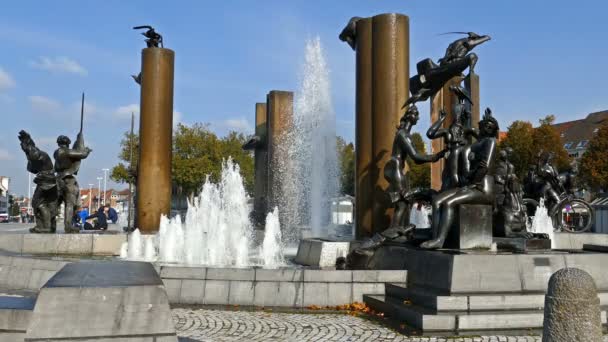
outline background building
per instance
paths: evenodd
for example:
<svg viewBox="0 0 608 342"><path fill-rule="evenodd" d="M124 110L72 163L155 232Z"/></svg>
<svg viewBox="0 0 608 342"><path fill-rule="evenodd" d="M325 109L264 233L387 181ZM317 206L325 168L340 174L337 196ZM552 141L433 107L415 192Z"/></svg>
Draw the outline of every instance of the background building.
<svg viewBox="0 0 608 342"><path fill-rule="evenodd" d="M9 178L4 176L0 176L0 215L2 215L8 217L9 205L8 193L9 189Z"/></svg>
<svg viewBox="0 0 608 342"><path fill-rule="evenodd" d="M588 114L586 118L582 119L555 124L553 125L560 134L561 141L564 147L570 156L576 163L582 156L588 146L589 142L602 125L608 124L608 110Z"/></svg>

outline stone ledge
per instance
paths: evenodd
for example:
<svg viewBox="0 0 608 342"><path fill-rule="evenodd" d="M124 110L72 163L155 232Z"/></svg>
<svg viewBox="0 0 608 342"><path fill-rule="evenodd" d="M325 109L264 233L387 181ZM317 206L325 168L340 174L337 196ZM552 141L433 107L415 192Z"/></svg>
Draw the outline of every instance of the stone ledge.
<svg viewBox="0 0 608 342"><path fill-rule="evenodd" d="M88 234L4 234L0 235L0 251L21 254L49 254L72 255L86 255L115 256L120 255L120 250L123 243L128 240L125 234Z"/></svg>

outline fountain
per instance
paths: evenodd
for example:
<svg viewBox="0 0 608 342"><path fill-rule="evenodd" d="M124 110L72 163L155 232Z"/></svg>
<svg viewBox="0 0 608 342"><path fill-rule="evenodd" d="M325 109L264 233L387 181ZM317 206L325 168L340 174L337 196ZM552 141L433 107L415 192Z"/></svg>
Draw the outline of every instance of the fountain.
<svg viewBox="0 0 608 342"><path fill-rule="evenodd" d="M545 207L544 198L541 198L538 206L535 212L534 217L530 226L529 231L533 233L542 233L548 235L552 245L555 243L553 222L551 218L548 214L548 209Z"/></svg>
<svg viewBox="0 0 608 342"><path fill-rule="evenodd" d="M286 133L280 148L286 149L288 159L284 161L280 193L285 194L280 198L285 202L281 206L284 228L284 239L291 243L297 243L302 234L300 230L310 228L312 236L325 237L330 234L331 217L330 212L332 198L337 197L339 190L338 178L339 174L336 147L336 133L335 114L331 103L329 72L319 37L306 42L304 63L302 69L302 81L300 89L296 94L292 127Z"/></svg>
<svg viewBox="0 0 608 342"><path fill-rule="evenodd" d="M265 268L277 268L285 264L282 245L282 237L279 220L278 208L276 206L274 210L267 215L265 223L265 233L263 242L259 252L262 265Z"/></svg>
<svg viewBox="0 0 608 342"><path fill-rule="evenodd" d="M419 204L415 202L411 209L410 214L410 223L415 225L417 229L425 229L430 228L431 224L429 218L431 212L429 208Z"/></svg>

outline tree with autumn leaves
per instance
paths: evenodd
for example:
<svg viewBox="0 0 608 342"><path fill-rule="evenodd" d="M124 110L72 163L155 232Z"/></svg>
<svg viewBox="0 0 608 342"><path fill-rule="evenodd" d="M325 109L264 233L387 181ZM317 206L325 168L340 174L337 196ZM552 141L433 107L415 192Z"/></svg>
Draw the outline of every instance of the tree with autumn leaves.
<svg viewBox="0 0 608 342"><path fill-rule="evenodd" d="M499 148L511 147L514 150L510 161L513 163L516 175L521 179L523 179L531 165L536 165L538 156L540 152L551 152L555 153L555 164L559 171L565 171L570 169L572 161L562 144L559 133L552 125L555 119L551 114L539 121L539 127L533 127L531 123L526 121L514 121L508 128L506 138L500 142Z"/></svg>
<svg viewBox="0 0 608 342"><path fill-rule="evenodd" d="M594 192L608 191L608 125L603 125L594 135L590 141L587 149L579 161L579 175L582 182L586 185Z"/></svg>

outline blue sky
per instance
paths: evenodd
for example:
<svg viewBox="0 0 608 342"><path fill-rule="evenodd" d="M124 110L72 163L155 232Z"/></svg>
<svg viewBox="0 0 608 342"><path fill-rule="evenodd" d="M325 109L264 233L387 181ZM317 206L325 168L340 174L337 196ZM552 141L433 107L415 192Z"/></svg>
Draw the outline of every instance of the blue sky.
<svg viewBox="0 0 608 342"><path fill-rule="evenodd" d="M129 76L138 72L143 39L131 26L150 24L165 36L165 46L176 51L175 110L180 121L185 123L204 122L221 135L231 129L252 132L255 103L263 100L270 89L297 90L305 40L319 36L324 47L331 74L333 100L339 134L352 141L354 134L354 53L336 37L351 16L367 16L387 12L399 12L410 16L411 71L419 59L430 57L437 61L455 36L437 36L446 31L471 31L491 35L494 39L475 50L480 58L476 71L481 77L481 107L490 106L504 128L516 118L536 122L541 115L554 114L559 121L581 118L590 112L608 109L608 65L608 28L605 20L608 4L604 1L426 1L420 0L374 1L80 1L4 1L0 15L0 116L2 123L0 138L0 174L11 177L11 190L19 194L27 194L26 160L18 145L17 132L24 127L47 152L52 153L57 135L66 134L73 138L78 130L80 92L86 90L88 107L85 123L85 139L94 151L81 168L80 185L86 187L102 174L101 168L115 166L121 134L129 128L129 112L139 104L139 89ZM428 127L428 104L419 105L424 115L417 127L422 132Z"/></svg>

